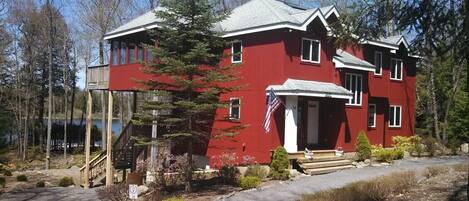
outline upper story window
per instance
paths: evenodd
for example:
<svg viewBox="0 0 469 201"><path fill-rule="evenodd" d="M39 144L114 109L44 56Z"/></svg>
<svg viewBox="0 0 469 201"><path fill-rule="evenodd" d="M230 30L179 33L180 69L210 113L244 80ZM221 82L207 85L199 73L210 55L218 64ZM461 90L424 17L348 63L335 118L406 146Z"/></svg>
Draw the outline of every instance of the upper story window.
<svg viewBox="0 0 469 201"><path fill-rule="evenodd" d="M119 54L118 56L119 42L117 41L113 41L111 45L111 53L112 65L118 65L118 60Z"/></svg>
<svg viewBox="0 0 469 201"><path fill-rule="evenodd" d="M146 60L148 62L153 62L153 53L152 49L148 48L150 49L147 49L147 53Z"/></svg>
<svg viewBox="0 0 469 201"><path fill-rule="evenodd" d="M374 60L375 70L374 74L377 75L382 75L382 52L376 51L374 55Z"/></svg>
<svg viewBox="0 0 469 201"><path fill-rule="evenodd" d="M376 105L374 104L369 104L368 107L368 127L372 128L376 127Z"/></svg>
<svg viewBox="0 0 469 201"><path fill-rule="evenodd" d="M135 52L136 48L134 44L129 44L128 53L128 63L131 64L136 62L135 56Z"/></svg>
<svg viewBox="0 0 469 201"><path fill-rule="evenodd" d="M229 115L230 119L235 120L239 120L240 118L240 99L238 98L230 98L230 106Z"/></svg>
<svg viewBox="0 0 469 201"><path fill-rule="evenodd" d="M303 38L302 37L301 61L316 63L320 63L320 41L318 40Z"/></svg>
<svg viewBox="0 0 469 201"><path fill-rule="evenodd" d="M140 46L137 46L138 51L137 54L137 58L138 62L143 62L144 60L144 51L143 47L139 45Z"/></svg>
<svg viewBox="0 0 469 201"><path fill-rule="evenodd" d="M359 106L361 105L362 97L362 76L359 74L355 74L347 73L345 76L345 88L349 90L349 91L353 93L353 98L348 101L347 105L355 105Z"/></svg>
<svg viewBox="0 0 469 201"><path fill-rule="evenodd" d="M393 58L392 60L391 58L391 68L390 79L393 80L402 80L402 74L403 64L402 60Z"/></svg>
<svg viewBox="0 0 469 201"><path fill-rule="evenodd" d="M390 105L389 110L389 127L401 127L401 121L402 119L401 114L402 110L401 106L397 105Z"/></svg>
<svg viewBox="0 0 469 201"><path fill-rule="evenodd" d="M120 44L120 64L126 64L127 59L126 56L127 56L126 51L126 43L122 42Z"/></svg>
<svg viewBox="0 0 469 201"><path fill-rule="evenodd" d="M240 41L235 41L230 45L232 45L231 49L232 53L232 63L238 63L242 62L242 42Z"/></svg>

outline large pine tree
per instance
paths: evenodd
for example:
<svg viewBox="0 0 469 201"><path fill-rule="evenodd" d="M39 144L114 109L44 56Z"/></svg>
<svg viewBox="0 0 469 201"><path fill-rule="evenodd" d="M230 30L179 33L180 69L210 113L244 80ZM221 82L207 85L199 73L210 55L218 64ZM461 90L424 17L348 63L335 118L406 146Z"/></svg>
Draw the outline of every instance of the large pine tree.
<svg viewBox="0 0 469 201"><path fill-rule="evenodd" d="M219 98L222 94L239 88L229 83L237 78L233 70L234 66L220 66L220 59L224 57L223 50L227 44L220 36L220 32L214 31L214 25L221 21L227 15L215 11L213 5L207 0L163 0L160 5L162 9L157 9L155 15L162 21L154 34L156 46L152 48L154 63L146 64L145 72L155 75L156 78L145 83L150 89L155 90L154 95L160 97L171 96L171 102L152 100L146 100L144 106L144 112L136 115L137 122L158 122L159 130L164 130L163 134L165 138L169 138L177 143L184 143L187 152L188 168L185 172L186 180L186 191L192 191L192 159L194 142L204 142L213 137L214 132L211 127L215 117L216 108L226 107L227 103ZM217 136L234 135L239 127L235 126L219 130ZM171 113L161 112L156 116L151 113L155 110L160 111L171 110Z"/></svg>

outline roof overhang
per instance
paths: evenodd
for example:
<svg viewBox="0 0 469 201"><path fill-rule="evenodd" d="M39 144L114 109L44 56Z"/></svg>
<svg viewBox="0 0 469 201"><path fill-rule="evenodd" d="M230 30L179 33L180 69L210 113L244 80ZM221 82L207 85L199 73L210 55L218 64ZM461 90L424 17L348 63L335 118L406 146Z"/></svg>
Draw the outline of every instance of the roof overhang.
<svg viewBox="0 0 469 201"><path fill-rule="evenodd" d="M335 57L334 55L332 60L335 64L336 68L347 68L351 69L367 71L374 72L376 67L372 64L357 57L341 49L337 49Z"/></svg>
<svg viewBox="0 0 469 201"><path fill-rule="evenodd" d="M353 98L353 94L346 89L333 83L302 80L288 79L281 85L269 85L266 89L267 94L269 90L273 90L276 95L285 96L298 96L319 97L329 98L344 99L348 100Z"/></svg>
<svg viewBox="0 0 469 201"><path fill-rule="evenodd" d="M110 40L114 38L116 38L127 35L140 32L147 31L158 27L158 24L156 23L151 23L153 24L149 24L134 28L127 30L124 31L107 34L104 35L104 40Z"/></svg>
<svg viewBox="0 0 469 201"><path fill-rule="evenodd" d="M334 59L332 60L335 64L336 68L346 68L358 70L374 72L375 70L375 69L368 66L353 64L343 62L336 58L332 58Z"/></svg>

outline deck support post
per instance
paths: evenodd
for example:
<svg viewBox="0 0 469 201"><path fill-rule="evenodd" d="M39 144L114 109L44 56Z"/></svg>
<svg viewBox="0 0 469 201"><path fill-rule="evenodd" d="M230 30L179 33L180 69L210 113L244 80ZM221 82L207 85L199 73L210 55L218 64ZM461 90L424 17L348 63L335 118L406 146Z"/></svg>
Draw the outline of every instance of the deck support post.
<svg viewBox="0 0 469 201"><path fill-rule="evenodd" d="M87 189L90 187L89 181L90 175L90 148L91 138L92 118L92 91L88 89L87 94L87 110L86 125L85 146L85 163L84 178L81 178L85 180L83 182L84 184L84 188Z"/></svg>
<svg viewBox="0 0 469 201"><path fill-rule="evenodd" d="M113 109L112 111L113 105L113 93L109 89L108 94L108 114L107 121L108 119L107 126L107 139L106 150L107 154L106 161L106 186L109 186L113 184L113 177L112 156L112 131Z"/></svg>
<svg viewBox="0 0 469 201"><path fill-rule="evenodd" d="M292 152L297 152L297 132L298 110L298 96L286 96L285 111L285 120L284 141L284 148L285 148L287 152L291 153Z"/></svg>

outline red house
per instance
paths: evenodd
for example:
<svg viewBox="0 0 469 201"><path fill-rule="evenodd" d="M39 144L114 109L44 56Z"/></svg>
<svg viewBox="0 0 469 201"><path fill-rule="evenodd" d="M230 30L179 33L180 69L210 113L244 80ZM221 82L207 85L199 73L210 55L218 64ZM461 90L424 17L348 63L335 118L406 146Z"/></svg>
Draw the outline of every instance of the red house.
<svg viewBox="0 0 469 201"><path fill-rule="evenodd" d="M305 149L354 151L356 138L359 131L364 130L373 144L381 144L387 147L392 146L392 137L397 135L408 136L415 134L415 107L416 57L409 54L407 40L401 36L396 36L374 40L364 41L356 48L336 49L327 38L331 37L329 25L340 17L335 7L331 6L322 8L304 9L274 0L252 0L233 10L229 17L215 27L224 33L223 37L232 42L230 47L225 50L227 54L236 53L241 54L222 60L224 64L239 63L240 83L247 85L239 91L223 95L222 99L231 101L230 109L218 109L217 114L220 118L229 115L232 121L227 124L240 124L249 125L231 141L212 139L200 154L208 159L210 164L214 164L212 157L227 152L236 153L240 160L245 155L254 156L258 163L270 163L271 150L283 145L289 153L296 153ZM90 80L89 89L104 87L103 89L113 91L134 91L143 87L136 80L152 79L151 75L143 73L138 62L152 57L141 44L150 42L147 30L157 29L159 21L151 11L106 34L105 38L111 45L109 72L109 82L100 82L98 78ZM267 107L266 103L267 93L272 88L285 104L277 109L270 127L270 132L266 133L262 124ZM228 123L214 121L213 128L220 127Z"/></svg>

